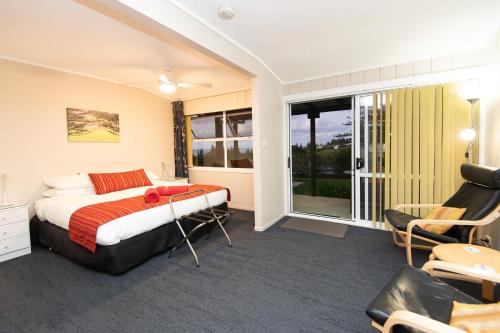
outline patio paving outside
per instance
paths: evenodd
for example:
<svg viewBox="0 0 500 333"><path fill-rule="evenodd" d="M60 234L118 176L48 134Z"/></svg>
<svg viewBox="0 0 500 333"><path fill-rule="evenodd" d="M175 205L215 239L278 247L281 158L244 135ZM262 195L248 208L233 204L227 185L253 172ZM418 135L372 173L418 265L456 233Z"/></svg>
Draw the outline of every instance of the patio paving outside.
<svg viewBox="0 0 500 333"><path fill-rule="evenodd" d="M293 194L293 211L300 213L307 213L319 215L338 217L346 219L352 219L351 206L351 201L348 199L325 197Z"/></svg>

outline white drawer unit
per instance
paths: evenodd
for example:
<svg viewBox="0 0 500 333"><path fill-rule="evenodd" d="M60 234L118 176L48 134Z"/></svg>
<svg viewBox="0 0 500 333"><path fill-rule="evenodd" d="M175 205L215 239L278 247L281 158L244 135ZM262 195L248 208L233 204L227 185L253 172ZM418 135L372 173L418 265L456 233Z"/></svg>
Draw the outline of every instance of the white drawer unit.
<svg viewBox="0 0 500 333"><path fill-rule="evenodd" d="M26 206L9 206L9 208L1 208L0 211L0 225L9 224L17 222L26 221L29 219L28 215L28 211Z"/></svg>
<svg viewBox="0 0 500 333"><path fill-rule="evenodd" d="M9 253L14 252L25 249L29 244L30 243L29 234L23 234L25 235L16 236L11 238L5 239L0 241L0 255L8 254Z"/></svg>
<svg viewBox="0 0 500 333"><path fill-rule="evenodd" d="M28 206L22 205L12 205L7 207L0 207L0 262L31 253L29 226Z"/></svg>
<svg viewBox="0 0 500 333"><path fill-rule="evenodd" d="M0 225L0 240L2 240L22 235L29 234L29 228L28 223L27 223L23 221L22 222L18 222L10 224L4 225Z"/></svg>

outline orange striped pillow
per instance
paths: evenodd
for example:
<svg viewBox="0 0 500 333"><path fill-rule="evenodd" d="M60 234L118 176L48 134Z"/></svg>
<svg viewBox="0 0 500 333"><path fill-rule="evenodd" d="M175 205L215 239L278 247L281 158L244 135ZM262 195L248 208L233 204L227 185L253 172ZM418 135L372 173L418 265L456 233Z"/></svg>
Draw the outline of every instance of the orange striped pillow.
<svg viewBox="0 0 500 333"><path fill-rule="evenodd" d="M94 187L96 194L103 194L127 189L132 188L146 186L151 186L152 184L145 172L144 169L115 173L89 173L88 175Z"/></svg>
<svg viewBox="0 0 500 333"><path fill-rule="evenodd" d="M460 208L440 206L433 209L424 219L439 220L458 220L466 213L466 208ZM453 224L423 224L419 226L425 230L433 233L440 234L444 234L453 227Z"/></svg>

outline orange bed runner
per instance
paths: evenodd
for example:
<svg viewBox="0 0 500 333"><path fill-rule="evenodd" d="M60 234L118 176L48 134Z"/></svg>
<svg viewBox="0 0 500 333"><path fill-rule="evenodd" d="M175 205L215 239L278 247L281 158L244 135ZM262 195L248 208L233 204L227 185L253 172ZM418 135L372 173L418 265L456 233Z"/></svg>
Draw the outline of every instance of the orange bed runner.
<svg viewBox="0 0 500 333"><path fill-rule="evenodd" d="M75 211L72 215L69 222L69 236L71 240L81 245L95 254L96 248L96 237L99 226L111 221L130 214L168 204L171 196L161 196L159 202L153 203L146 203L143 195L114 201L95 204L83 207ZM226 189L228 192L228 201L230 201L230 194L229 190L223 187L210 185L189 185L189 191L199 190L203 190L208 193ZM186 200L203 194L191 194L189 195L174 198L174 201Z"/></svg>

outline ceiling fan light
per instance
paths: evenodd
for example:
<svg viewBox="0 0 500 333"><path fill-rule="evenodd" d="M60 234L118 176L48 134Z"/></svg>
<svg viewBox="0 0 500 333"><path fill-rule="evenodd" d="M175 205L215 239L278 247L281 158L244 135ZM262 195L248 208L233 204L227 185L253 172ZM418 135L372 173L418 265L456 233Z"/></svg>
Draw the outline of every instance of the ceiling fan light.
<svg viewBox="0 0 500 333"><path fill-rule="evenodd" d="M159 87L160 90L165 93L174 93L177 89L176 84L171 82L163 82L165 83L161 83Z"/></svg>

